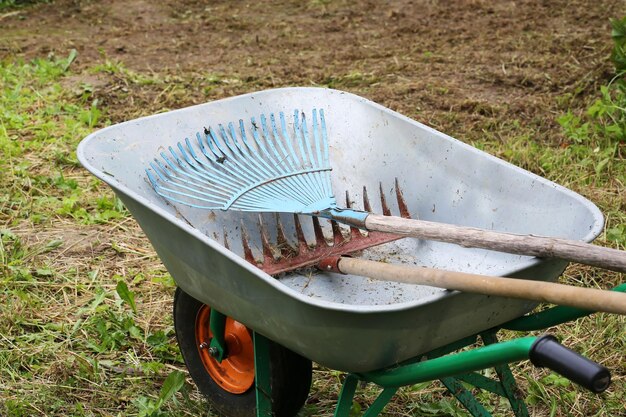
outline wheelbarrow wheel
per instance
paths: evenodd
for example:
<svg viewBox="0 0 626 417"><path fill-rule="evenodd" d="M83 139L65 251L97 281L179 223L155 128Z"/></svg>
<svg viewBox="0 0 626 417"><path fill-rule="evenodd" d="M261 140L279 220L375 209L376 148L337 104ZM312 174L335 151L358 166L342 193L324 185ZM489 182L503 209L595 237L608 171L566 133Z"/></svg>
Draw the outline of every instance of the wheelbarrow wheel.
<svg viewBox="0 0 626 417"><path fill-rule="evenodd" d="M220 364L209 354L207 346L202 344L210 336L208 326L211 308L177 288L174 300L174 322L177 338L181 353L191 376L200 391L208 400L216 411L224 417L256 417L256 395L254 385L254 365L252 333L247 327L230 318L226 320L225 338L229 354ZM272 411L276 417L294 417L306 401L310 389L312 374L312 366L311 361L274 342L269 341Z"/></svg>

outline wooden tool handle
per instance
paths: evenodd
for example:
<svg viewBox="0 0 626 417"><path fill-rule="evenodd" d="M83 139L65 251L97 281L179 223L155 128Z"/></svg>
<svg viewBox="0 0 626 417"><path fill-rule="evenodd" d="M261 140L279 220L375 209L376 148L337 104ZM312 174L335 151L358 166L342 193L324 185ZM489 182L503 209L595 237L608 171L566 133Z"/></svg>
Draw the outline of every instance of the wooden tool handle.
<svg viewBox="0 0 626 417"><path fill-rule="evenodd" d="M576 287L549 282L488 276L427 268L409 267L353 258L342 257L328 260L320 269L329 270L336 270L342 273L368 277L373 279L431 286L459 291L543 302L580 308L593 311L600 311L621 314L626 314L626 294L618 292Z"/></svg>
<svg viewBox="0 0 626 417"><path fill-rule="evenodd" d="M419 238L457 244L466 247L480 248L521 255L554 258L590 265L620 272L626 272L626 251L622 251L571 240L530 235L521 235L427 221L402 218L398 217L369 214L365 220L365 226L367 230L386 232Z"/></svg>

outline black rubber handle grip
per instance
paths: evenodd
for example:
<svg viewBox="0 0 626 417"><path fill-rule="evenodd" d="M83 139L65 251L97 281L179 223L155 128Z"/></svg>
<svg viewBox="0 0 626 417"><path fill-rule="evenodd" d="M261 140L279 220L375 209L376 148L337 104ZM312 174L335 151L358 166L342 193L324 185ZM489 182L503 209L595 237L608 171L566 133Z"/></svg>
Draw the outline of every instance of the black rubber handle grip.
<svg viewBox="0 0 626 417"><path fill-rule="evenodd" d="M610 384L611 380L611 376L609 370L603 366L575 352L560 344L554 336L548 335L543 335L537 339L530 349L529 358L534 365L540 367L547 367L574 382L586 388L595 393L600 393L606 390Z"/></svg>

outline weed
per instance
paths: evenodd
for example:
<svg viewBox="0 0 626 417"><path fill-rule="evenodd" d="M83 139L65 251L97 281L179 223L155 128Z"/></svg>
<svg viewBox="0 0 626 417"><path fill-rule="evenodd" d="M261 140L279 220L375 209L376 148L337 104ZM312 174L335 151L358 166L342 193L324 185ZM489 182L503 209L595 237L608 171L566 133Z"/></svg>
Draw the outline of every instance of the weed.
<svg viewBox="0 0 626 417"><path fill-rule="evenodd" d="M167 377L164 382L156 401L153 400L146 397L140 397L134 401L135 404L139 410L138 417L159 417L167 415L161 412L161 408L165 402L169 401L173 396L176 393L182 389L185 383L185 373L178 371L172 371Z"/></svg>

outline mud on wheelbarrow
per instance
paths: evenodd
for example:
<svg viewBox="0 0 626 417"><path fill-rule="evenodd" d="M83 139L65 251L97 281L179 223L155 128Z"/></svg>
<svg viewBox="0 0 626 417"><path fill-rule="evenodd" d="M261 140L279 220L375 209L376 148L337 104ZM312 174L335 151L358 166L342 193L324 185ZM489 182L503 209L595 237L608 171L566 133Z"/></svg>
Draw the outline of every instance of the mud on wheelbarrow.
<svg viewBox="0 0 626 417"><path fill-rule="evenodd" d="M536 366L547 366L597 393L607 388L610 378L607 369L559 345L552 336L523 337L498 343L496 333L502 328L524 331L543 329L592 313L568 307L555 307L537 314L527 315L537 303L444 290L424 286L376 281L358 276L339 276L322 271L300 270L274 278L250 260L263 258L268 239L298 247L298 227L291 217L264 213L260 229L258 215L235 212L207 212L168 202L155 193L144 172L152 158L165 148L207 126L271 112L322 107L327 114L333 190L347 192L358 209L369 203L373 212L404 209L395 203L397 186L402 188L407 211L424 219L524 234L549 235L590 242L602 230L603 218L597 207L581 196L358 96L334 90L313 88L285 88L244 95L126 122L95 132L80 143L77 156L87 169L111 186L137 220L178 286L174 304L174 319L179 344L192 378L218 411L227 416L294 416L306 400L311 380L311 361L347 373L334 415L348 416L358 380L377 384L384 389L364 415L377 416L399 387L439 379L473 416L490 415L463 385L469 384L507 398L516 416L529 415L526 406L518 397L508 364L530 358ZM392 263L425 266L490 275L555 281L568 263L562 260L533 258L416 239L402 239L363 250L359 257ZM302 235L308 243L320 242L320 229L305 219L301 220ZM478 371L494 366L499 379L488 379ZM322 222L321 233L330 239L334 228ZM367 199L362 190L380 190L380 197ZM454 353L480 339L485 346ZM624 292L626 284L615 289Z"/></svg>

